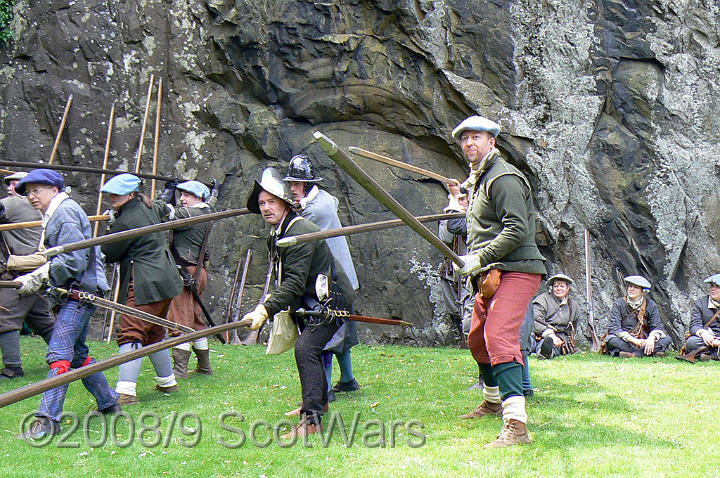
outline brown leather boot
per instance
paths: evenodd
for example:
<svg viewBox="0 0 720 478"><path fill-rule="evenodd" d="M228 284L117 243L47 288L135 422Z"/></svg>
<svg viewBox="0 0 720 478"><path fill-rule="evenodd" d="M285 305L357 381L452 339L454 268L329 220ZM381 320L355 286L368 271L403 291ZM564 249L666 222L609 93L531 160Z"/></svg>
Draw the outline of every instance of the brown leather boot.
<svg viewBox="0 0 720 478"><path fill-rule="evenodd" d="M196 355L198 360L197 365L195 372L207 375L213 375L213 371L210 363L209 354L209 349L200 350L194 347L192 348Z"/></svg>
<svg viewBox="0 0 720 478"><path fill-rule="evenodd" d="M470 419L479 418L488 415L502 416L502 403L495 403L484 400L477 408L470 412L466 414L460 416L461 419Z"/></svg>
<svg viewBox="0 0 720 478"><path fill-rule="evenodd" d="M514 419L508 419L496 440L485 445L483 448L488 449L506 447L519 444L526 444L532 442L527 431L526 424Z"/></svg>
<svg viewBox="0 0 720 478"><path fill-rule="evenodd" d="M173 370L176 379L180 380L180 379L184 380L189 378L188 371L188 363L190 358L191 352L187 350L177 349L179 348L172 348L172 354L174 363Z"/></svg>

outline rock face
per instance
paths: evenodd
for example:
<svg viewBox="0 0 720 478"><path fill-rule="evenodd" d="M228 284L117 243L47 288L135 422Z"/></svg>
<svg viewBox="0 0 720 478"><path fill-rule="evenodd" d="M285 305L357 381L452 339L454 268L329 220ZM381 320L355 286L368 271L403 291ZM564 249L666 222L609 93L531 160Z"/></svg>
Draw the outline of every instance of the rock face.
<svg viewBox="0 0 720 478"><path fill-rule="evenodd" d="M120 172L134 167L151 73L163 81L162 122L158 148L159 170L162 174L222 183L220 207L244 207L253 181L267 165L284 169L291 155L304 152L313 157L324 180L322 186L340 198L340 218L347 225L392 218L392 214L332 163L311 137L319 129L343 147L359 146L453 177L464 178L467 170L449 131L466 116L477 113L496 119L504 127L498 145L528 176L534 188L540 244L550 273L563 271L577 280L575 299L584 304L583 229L591 230L595 315L602 331L612 300L622 294L622 276L644 274L654 285L651 293L677 346L683 340L693 299L707 292L701 280L718 271L718 147L720 87L719 9L716 2L608 0L494 0L345 0L337 2L270 0L129 0L122 2L91 0L35 2L20 0L15 7L15 41L0 49L0 158L47 162L68 94L74 96L57 163L101 166L111 104L117 108L109 165ZM425 344L448 343L454 337L429 300L441 255L407 228L353 236L349 239L362 287L356 310L366 315L401 318L418 324L413 330L361 327L363 339ZM267 266L262 219L248 216L218 223L212 232L209 304L219 318L224 314L235 269L249 247L255 250L244 307L248 311L262 291ZM441 211L447 199L441 183L360 158L356 161L409 210L418 215ZM69 173L68 180L88 212L94 212L99 176ZM141 168L150 172L156 101L153 97Z"/></svg>

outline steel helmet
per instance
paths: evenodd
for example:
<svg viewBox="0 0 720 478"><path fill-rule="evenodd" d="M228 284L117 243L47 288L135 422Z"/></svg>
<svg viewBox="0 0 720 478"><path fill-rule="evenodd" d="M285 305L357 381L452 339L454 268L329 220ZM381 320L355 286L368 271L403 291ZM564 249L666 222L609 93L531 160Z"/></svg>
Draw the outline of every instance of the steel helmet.
<svg viewBox="0 0 720 478"><path fill-rule="evenodd" d="M322 178L316 176L314 167L309 157L303 154L299 154L292 157L289 164L287 174L285 178L283 178L284 181L299 182L318 182L322 180Z"/></svg>
<svg viewBox="0 0 720 478"><path fill-rule="evenodd" d="M264 169L260 181L256 180L253 190L250 195L247 202L247 209L256 214L261 214L258 201L260 192L265 191L279 198L292 206L293 202L292 195L288 184L282 180L281 175L276 169L271 167Z"/></svg>

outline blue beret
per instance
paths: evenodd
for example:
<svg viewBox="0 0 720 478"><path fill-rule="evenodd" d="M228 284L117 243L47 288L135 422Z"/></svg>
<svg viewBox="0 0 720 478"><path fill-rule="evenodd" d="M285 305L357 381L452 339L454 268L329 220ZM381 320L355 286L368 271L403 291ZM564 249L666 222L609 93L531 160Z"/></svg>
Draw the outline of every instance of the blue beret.
<svg viewBox="0 0 720 478"><path fill-rule="evenodd" d="M51 186L56 186L60 190L64 190L64 178L56 171L48 169L35 169L30 172L16 184L15 189L18 194L25 195L26 184L43 184Z"/></svg>
<svg viewBox="0 0 720 478"><path fill-rule="evenodd" d="M104 184L101 189L101 192L110 194L121 195L129 194L133 192L138 191L141 181L138 177L128 173L123 173L113 177Z"/></svg>
<svg viewBox="0 0 720 478"><path fill-rule="evenodd" d="M480 116L475 115L469 117L464 120L451 132L456 141L460 141L463 132L468 131L485 131L495 137L500 133L500 126L495 122Z"/></svg>
<svg viewBox="0 0 720 478"><path fill-rule="evenodd" d="M208 199L210 196L210 191L206 185L198 181L188 181L181 183L177 186L177 190L184 191L202 199Z"/></svg>
<svg viewBox="0 0 720 478"><path fill-rule="evenodd" d="M709 277L704 280L705 283L709 283L714 284L720 286L720 272L719 274L715 274Z"/></svg>

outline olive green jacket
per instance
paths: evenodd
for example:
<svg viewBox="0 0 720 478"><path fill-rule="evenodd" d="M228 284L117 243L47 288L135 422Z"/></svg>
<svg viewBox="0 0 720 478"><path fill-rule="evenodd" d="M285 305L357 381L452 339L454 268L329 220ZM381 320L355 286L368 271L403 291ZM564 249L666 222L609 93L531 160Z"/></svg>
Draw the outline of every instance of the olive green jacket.
<svg viewBox="0 0 720 478"><path fill-rule="evenodd" d="M196 264L205 236L207 230L210 225L210 221L197 224L173 229L172 238L172 242L180 257L184 260L192 264ZM175 207L173 220L185 219L215 212L214 208L203 203L203 206L180 207Z"/></svg>
<svg viewBox="0 0 720 478"><path fill-rule="evenodd" d="M182 291L183 283L167 245L165 236L161 231L103 245L102 250L108 263L120 262L120 295L119 300L122 304L126 301L130 277L132 273L136 305L141 305L175 297ZM156 209L150 209L138 198L133 198L120 208L117 218L110 227L109 233L113 233L159 223L161 222Z"/></svg>
<svg viewBox="0 0 720 478"><path fill-rule="evenodd" d="M477 171L473 171L467 181L469 192L469 204L467 212L467 245L469 254L478 254L483 271L491 268L508 271L542 274L546 273L544 265L545 258L541 255L535 242L535 219L532 195L529 183L522 173L503 159L499 151L495 148L482 162Z"/></svg>

